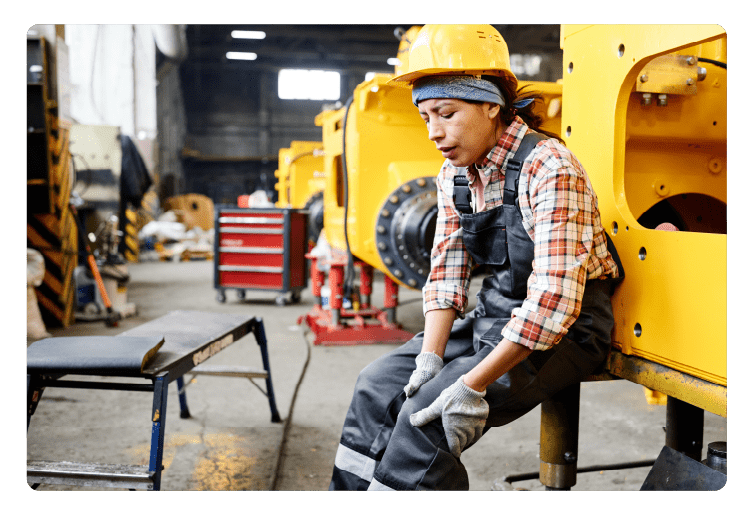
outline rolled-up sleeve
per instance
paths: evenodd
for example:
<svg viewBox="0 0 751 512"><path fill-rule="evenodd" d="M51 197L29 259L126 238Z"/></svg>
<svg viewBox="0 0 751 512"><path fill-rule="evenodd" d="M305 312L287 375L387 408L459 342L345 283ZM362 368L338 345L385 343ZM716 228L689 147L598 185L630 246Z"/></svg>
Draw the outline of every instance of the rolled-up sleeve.
<svg viewBox="0 0 751 512"><path fill-rule="evenodd" d="M567 332L580 313L589 260L593 245L593 232L597 216L596 200L584 171L576 161L565 157L570 154L555 142L547 142L530 165L527 191L520 188L520 207L527 199L532 218L524 219L534 241L533 271L528 282L528 294L521 306L513 309L511 319L502 332L503 337L534 350L547 350L557 343Z"/></svg>

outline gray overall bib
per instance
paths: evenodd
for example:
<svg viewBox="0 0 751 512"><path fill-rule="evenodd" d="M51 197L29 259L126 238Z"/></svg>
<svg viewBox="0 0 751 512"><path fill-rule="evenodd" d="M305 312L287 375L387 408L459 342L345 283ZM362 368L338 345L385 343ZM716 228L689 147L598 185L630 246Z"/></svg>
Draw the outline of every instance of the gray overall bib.
<svg viewBox="0 0 751 512"><path fill-rule="evenodd" d="M484 359L501 339L501 331L510 319L513 308L521 306L527 294L527 281L532 271L534 244L523 226L516 196L521 162L517 160L517 166L507 165L503 204L496 208L478 213L460 214L464 245L476 264L485 265L489 271L478 294L476 307L463 319L455 321L445 350L443 369L407 400L403 389L415 367L415 357L421 352L423 333L367 366L359 375L350 407L346 417L329 490L465 490L469 488L467 474L461 461L450 454L440 419L419 428L410 425L409 416L433 403L439 394ZM485 398L489 406L486 428L504 425L520 417L557 392L595 372L607 356L613 324L610 297L614 280L593 279L586 282L580 315L560 342L549 350L532 352L526 359L489 386ZM621 279L624 272L610 240L607 247L618 264ZM521 147L516 153L527 156ZM538 139L530 141L533 148Z"/></svg>

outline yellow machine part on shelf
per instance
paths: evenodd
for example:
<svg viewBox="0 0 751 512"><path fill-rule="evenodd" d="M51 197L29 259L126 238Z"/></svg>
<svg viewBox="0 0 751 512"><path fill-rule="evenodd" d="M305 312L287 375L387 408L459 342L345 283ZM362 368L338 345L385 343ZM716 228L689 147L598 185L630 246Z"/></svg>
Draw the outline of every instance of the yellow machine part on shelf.
<svg viewBox="0 0 751 512"><path fill-rule="evenodd" d="M274 174L278 181L275 187L278 192L278 199L274 206L281 208L304 208L313 196L324 189L325 183L323 168L323 142L293 141L289 148L283 148L279 150L279 167Z"/></svg>
<svg viewBox="0 0 751 512"><path fill-rule="evenodd" d="M627 275L612 299L616 321L614 347L628 355L635 355L718 385L727 386L727 237L726 232L727 36L718 25L563 25L561 35L564 105L561 126L566 144L582 162L597 193L602 221L618 251Z"/></svg>
<svg viewBox="0 0 751 512"><path fill-rule="evenodd" d="M386 83L393 77L384 73L356 86L348 113L346 138L347 234L349 247L353 255L385 273L401 285L420 290L429 274L429 255L432 245L437 207L435 179L444 161L434 143L429 140L425 125L411 99L411 90ZM324 228L328 242L337 249L347 251L344 229L345 178L342 162L342 142L345 108L320 113L316 118L316 125L323 127L325 189L324 194ZM542 128L554 133L560 133L561 83L521 82L544 95L544 103L538 107L545 120Z"/></svg>

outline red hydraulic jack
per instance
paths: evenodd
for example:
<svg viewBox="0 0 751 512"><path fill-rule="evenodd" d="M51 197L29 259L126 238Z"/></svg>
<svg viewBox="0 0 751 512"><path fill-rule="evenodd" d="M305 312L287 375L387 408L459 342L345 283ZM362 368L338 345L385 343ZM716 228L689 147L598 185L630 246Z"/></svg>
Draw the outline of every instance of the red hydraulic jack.
<svg viewBox="0 0 751 512"><path fill-rule="evenodd" d="M326 274L318 268L317 257L309 254L305 257L311 260L310 268L313 294L315 298L315 304L312 310L298 319L298 324L306 323L315 336L314 345L358 345L382 343L402 343L413 338L414 334L403 330L395 321L398 302L398 284L384 274L384 311L371 305L371 300L373 277L373 267L359 260L355 260L355 265L360 267L360 290L361 304L352 303L352 309L343 309L343 292L344 270L347 263L346 255L336 255L330 260L329 281L330 294L329 301L329 309L325 309L322 304L321 292Z"/></svg>

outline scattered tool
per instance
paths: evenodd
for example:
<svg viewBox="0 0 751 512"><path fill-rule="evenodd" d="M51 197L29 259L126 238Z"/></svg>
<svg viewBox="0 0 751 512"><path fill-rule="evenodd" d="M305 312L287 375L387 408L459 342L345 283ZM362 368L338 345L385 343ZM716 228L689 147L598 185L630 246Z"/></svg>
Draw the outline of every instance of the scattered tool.
<svg viewBox="0 0 751 512"><path fill-rule="evenodd" d="M76 223L78 230L79 243L85 247L87 255L87 262L96 282L104 304L106 309L107 314L105 318L105 325L109 327L116 327L121 317L120 313L114 310L108 296L104 283L100 274L96 260L84 233L84 228L78 214L76 207L72 203L68 203Z"/></svg>

